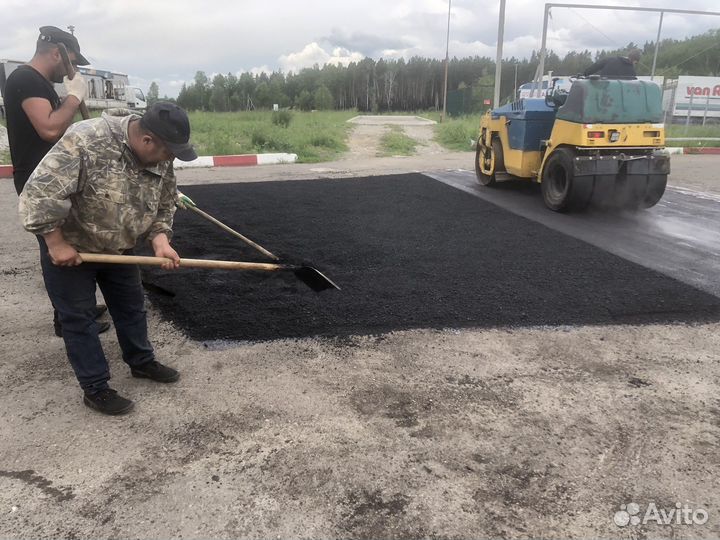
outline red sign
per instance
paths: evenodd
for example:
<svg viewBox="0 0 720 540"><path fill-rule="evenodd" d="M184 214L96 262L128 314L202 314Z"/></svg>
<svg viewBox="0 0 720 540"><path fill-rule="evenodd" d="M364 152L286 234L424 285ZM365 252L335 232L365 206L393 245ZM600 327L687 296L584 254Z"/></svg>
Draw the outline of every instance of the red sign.
<svg viewBox="0 0 720 540"><path fill-rule="evenodd" d="M484 105L489 105L491 104L491 100L489 99L484 99Z"/></svg>
<svg viewBox="0 0 720 540"><path fill-rule="evenodd" d="M690 95L699 96L720 96L720 85L716 85L711 89L710 87L690 86L687 87L687 96L692 96Z"/></svg>

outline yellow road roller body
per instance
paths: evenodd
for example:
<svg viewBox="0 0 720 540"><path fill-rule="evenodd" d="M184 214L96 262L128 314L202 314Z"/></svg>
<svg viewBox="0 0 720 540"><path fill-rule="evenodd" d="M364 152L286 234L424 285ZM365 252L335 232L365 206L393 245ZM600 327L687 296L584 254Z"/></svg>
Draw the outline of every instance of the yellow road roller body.
<svg viewBox="0 0 720 540"><path fill-rule="evenodd" d="M592 78L576 80L568 93L550 93L545 98L520 100L487 112L482 118L477 142L475 168L479 183L489 187L500 181L516 178L541 183L544 201L549 208L556 211L581 210L591 205L607 208L642 209L654 206L664 193L670 168L669 154L664 150L665 136L659 87L651 82Z"/></svg>

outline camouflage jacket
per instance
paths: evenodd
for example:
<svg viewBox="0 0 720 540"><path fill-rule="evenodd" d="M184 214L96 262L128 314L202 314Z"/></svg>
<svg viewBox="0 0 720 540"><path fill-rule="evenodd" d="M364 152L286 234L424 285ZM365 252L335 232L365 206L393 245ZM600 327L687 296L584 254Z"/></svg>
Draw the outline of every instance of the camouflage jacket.
<svg viewBox="0 0 720 540"><path fill-rule="evenodd" d="M128 143L128 127L131 119L139 119L137 115L119 117L105 114L100 118L74 123L42 160L29 179L20 197L19 210L24 228L31 233L42 235L60 227L66 241L79 251L116 254L133 247L141 236L146 235L150 240L159 233L166 233L170 239L175 206L176 181L171 161L162 162L152 168L143 168L136 159Z"/></svg>

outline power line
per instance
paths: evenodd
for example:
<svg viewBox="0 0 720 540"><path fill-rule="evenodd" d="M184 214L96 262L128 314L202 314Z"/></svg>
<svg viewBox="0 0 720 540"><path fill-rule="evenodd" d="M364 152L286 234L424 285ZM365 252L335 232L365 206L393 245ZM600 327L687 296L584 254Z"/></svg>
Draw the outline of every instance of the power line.
<svg viewBox="0 0 720 540"><path fill-rule="evenodd" d="M720 43L715 43L710 46L691 56L674 65L661 70L664 74L665 73L672 69L676 68L680 66L686 62L706 52L716 47L720 46Z"/></svg>
<svg viewBox="0 0 720 540"><path fill-rule="evenodd" d="M611 45L616 46L617 46L617 43L600 29L594 25L588 20L575 10L574 9L570 9L568 10L574 13L578 16L578 17L582 19L590 26L603 36L609 41Z"/></svg>

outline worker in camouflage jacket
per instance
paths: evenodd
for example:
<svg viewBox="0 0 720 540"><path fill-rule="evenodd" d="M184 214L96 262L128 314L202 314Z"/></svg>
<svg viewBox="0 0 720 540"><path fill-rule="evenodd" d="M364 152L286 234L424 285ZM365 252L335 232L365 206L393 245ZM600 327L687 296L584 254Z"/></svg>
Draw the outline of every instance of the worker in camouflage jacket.
<svg viewBox="0 0 720 540"><path fill-rule="evenodd" d="M132 265L83 263L78 252L130 254L140 238L148 238L156 256L170 259L162 268L171 269L179 267L179 255L170 245L177 188L172 163L173 158L188 161L197 157L189 142L190 126L187 114L173 103L158 102L143 115L112 116L108 115L74 124L41 161L29 179L20 196L19 208L23 226L41 239L41 265L48 294L59 313L67 354L84 394L84 404L105 414L123 414L132 410L133 402L109 388L110 371L99 338L94 317L96 284L100 287L113 320L124 360L130 367L132 375L165 383L178 381L179 372L156 361L147 333L147 323L139 267Z"/></svg>

